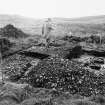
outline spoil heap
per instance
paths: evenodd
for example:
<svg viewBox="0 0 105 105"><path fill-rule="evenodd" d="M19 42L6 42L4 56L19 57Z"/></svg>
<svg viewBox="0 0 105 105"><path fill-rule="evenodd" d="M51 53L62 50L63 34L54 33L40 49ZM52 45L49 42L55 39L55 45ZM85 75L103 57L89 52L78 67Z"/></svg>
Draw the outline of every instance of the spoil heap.
<svg viewBox="0 0 105 105"><path fill-rule="evenodd" d="M0 29L0 34L2 37L6 37L17 38L21 38L29 36L23 32L19 29L18 29L12 25L10 24L9 24L4 27Z"/></svg>
<svg viewBox="0 0 105 105"><path fill-rule="evenodd" d="M68 91L73 94L79 93L80 95L87 96L91 96L93 94L104 94L105 92L105 88L104 90L105 84L105 83L103 75L98 75L98 76L91 72L90 72L82 67L81 64L80 64L76 62L67 60L68 59L64 59L57 57L52 57L50 58L44 59L44 60L40 62L37 66L33 67L27 75L27 79L26 77L27 82L35 87L40 87L44 88L55 89L61 91Z"/></svg>

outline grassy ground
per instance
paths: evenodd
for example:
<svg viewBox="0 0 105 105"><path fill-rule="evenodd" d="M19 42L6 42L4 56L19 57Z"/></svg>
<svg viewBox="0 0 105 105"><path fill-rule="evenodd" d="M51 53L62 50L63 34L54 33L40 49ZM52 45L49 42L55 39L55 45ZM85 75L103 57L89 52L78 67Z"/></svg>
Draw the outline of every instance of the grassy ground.
<svg viewBox="0 0 105 105"><path fill-rule="evenodd" d="M77 94L78 95L72 95L69 93L60 92L55 90L48 89L42 88L32 88L30 85L24 84L9 83L11 82L5 84L0 87L0 105L104 105L105 103L105 97L100 95L96 96L92 96L87 98L88 97L84 97Z"/></svg>

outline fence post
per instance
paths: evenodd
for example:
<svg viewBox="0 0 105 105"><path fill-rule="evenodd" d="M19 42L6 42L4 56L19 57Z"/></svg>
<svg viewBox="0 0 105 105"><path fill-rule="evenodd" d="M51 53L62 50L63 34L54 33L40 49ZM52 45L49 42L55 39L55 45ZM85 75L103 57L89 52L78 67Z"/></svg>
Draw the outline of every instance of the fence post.
<svg viewBox="0 0 105 105"><path fill-rule="evenodd" d="M2 82L3 84L4 82L4 77L2 68L3 62L2 55L2 51L3 43L1 38L1 44L0 48L1 46L0 53L0 71Z"/></svg>

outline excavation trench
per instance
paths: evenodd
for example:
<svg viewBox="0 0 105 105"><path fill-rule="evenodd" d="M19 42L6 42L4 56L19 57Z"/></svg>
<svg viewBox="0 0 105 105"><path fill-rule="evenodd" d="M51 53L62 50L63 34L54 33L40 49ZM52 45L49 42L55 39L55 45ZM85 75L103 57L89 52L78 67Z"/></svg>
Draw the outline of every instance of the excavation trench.
<svg viewBox="0 0 105 105"><path fill-rule="evenodd" d="M83 52L89 55L92 55L98 57L105 57L105 51L98 51L94 50L90 51L86 50L83 50Z"/></svg>
<svg viewBox="0 0 105 105"><path fill-rule="evenodd" d="M23 51L24 52L19 52L20 55L24 55L29 57L38 58L36 59L41 59L41 60L49 57L51 55L46 54L38 53L40 52L35 52Z"/></svg>
<svg viewBox="0 0 105 105"><path fill-rule="evenodd" d="M103 51L92 49L93 50L86 49L82 49L82 47L81 46L77 46L75 47L68 52L70 53L66 55L65 58L70 59L79 58L84 55L88 55L96 57L101 57L105 58L105 51L103 49Z"/></svg>

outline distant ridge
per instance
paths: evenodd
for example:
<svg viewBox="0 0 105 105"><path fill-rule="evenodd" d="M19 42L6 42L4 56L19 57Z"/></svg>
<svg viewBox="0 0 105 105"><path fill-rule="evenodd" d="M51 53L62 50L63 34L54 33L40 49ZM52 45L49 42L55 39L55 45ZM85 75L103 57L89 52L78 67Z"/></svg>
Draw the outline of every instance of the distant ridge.
<svg viewBox="0 0 105 105"><path fill-rule="evenodd" d="M99 31L105 31L105 15L100 15L102 16L90 16L86 17L74 18L52 18L52 20L56 25L57 23L57 27L56 28L52 34L56 36L61 35L61 36L70 31L77 32L85 32L83 33L87 32L91 33L93 32L97 33ZM41 29L43 24L46 19L40 19L26 18L21 16L13 15L0 15L0 28L2 28L8 24L11 24L20 29L24 32L27 33L31 35L41 35ZM64 31L68 30L67 31L67 32Z"/></svg>
<svg viewBox="0 0 105 105"><path fill-rule="evenodd" d="M73 18L59 18L61 17L57 18L53 18L55 21L62 22L77 23L81 23L82 24L83 23L88 24L86 23L91 24L102 24L104 22L105 24L105 15L101 15L99 16L89 16L85 17Z"/></svg>
<svg viewBox="0 0 105 105"><path fill-rule="evenodd" d="M18 28L22 29L23 32L34 35L35 34L39 34L37 33L41 34L39 33L40 31L40 27L42 26L43 20L30 18L25 17L16 15L0 15L0 28L2 28L7 25L10 24L11 24Z"/></svg>

